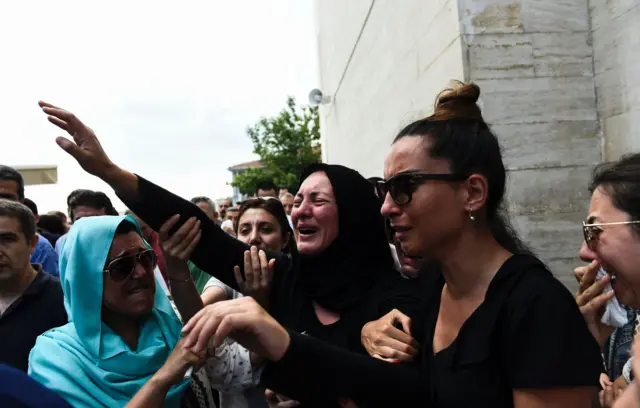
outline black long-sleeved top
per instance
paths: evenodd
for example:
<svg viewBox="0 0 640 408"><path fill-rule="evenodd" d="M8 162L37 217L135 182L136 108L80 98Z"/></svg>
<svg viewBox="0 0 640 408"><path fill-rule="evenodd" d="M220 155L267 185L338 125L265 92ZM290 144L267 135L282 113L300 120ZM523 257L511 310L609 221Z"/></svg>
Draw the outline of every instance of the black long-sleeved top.
<svg viewBox="0 0 640 408"><path fill-rule="evenodd" d="M270 389L296 399L313 400L314 396L333 397L351 397L359 407L430 407L465 408L471 406L499 408L513 407L513 390L588 387L596 389L603 367L598 345L588 329L572 296L539 261L530 256L516 255L507 261L492 280L484 301L464 323L453 343L437 353L433 353L433 339L440 306L440 297L445 281L440 274L425 295L425 331L420 365L388 364L333 347L317 340L290 331L291 340L288 350L280 361L268 364L262 376L262 382Z"/></svg>
<svg viewBox="0 0 640 408"><path fill-rule="evenodd" d="M375 284L364 300L355 307L341 313L340 320L334 324L326 326L319 322L313 309L311 300L307 298L298 278L300 273L296 259L284 254L267 253L269 259L276 258L276 262L269 303L269 313L287 328L300 332L342 348L361 353L365 352L360 340L360 332L365 323L381 317L395 307L411 317L419 310L419 287L396 273L389 273L380 281ZM192 254L191 261L202 270L237 290L238 288L233 271L234 266L244 267L244 253L249 247L224 232L195 205L152 183L138 176L139 199L135 201L120 197L129 208L152 228L157 231L164 222L175 214L180 214L180 221L174 230L191 217L197 217L201 222L201 239ZM309 400L302 400L306 406L328 406L325 401L321 403L316 396Z"/></svg>

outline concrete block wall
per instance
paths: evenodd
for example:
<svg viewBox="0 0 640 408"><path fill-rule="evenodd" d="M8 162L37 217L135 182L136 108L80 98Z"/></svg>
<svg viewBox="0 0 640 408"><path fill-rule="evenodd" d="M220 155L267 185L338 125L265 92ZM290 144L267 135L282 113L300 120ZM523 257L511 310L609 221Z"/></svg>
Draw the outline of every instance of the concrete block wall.
<svg viewBox="0 0 640 408"><path fill-rule="evenodd" d="M466 60L465 78L481 86L483 112L503 146L505 163L510 171L509 199L512 221L522 236L551 267L560 279L572 289L576 286L571 270L580 263L577 254L582 241L581 222L586 215L589 199L587 188L592 166L601 161L601 138L599 132L587 0L527 0L515 1L493 0L459 0L460 26Z"/></svg>
<svg viewBox="0 0 640 408"><path fill-rule="evenodd" d="M568 287L574 289L573 268L580 264L577 253L582 241L581 226L590 201L587 187L592 167L605 159L614 159L623 153L640 149L640 25L632 23L640 17L640 0L429 0L317 0L320 67L323 91L335 98L334 103L321 107L321 128L324 140L323 152L327 161L356 168L368 177L382 175L384 157L394 136L402 126L431 112L435 96L452 78L475 81L482 89L481 104L485 116L502 143L505 161L510 173L510 210L513 224Z"/></svg>
<svg viewBox="0 0 640 408"><path fill-rule="evenodd" d="M384 160L394 136L403 126L430 113L436 94L453 78L461 78L464 74L456 0L434 0L430 1L364 0L321 0L316 3L319 32L319 58L323 92L334 97L333 103L321 107L321 129L324 136L323 152L326 160L356 168L366 177L382 176ZM343 26L347 14L352 16L347 27ZM351 54L350 60L345 60L346 54ZM345 62L340 66L338 59Z"/></svg>
<svg viewBox="0 0 640 408"><path fill-rule="evenodd" d="M595 79L597 92L599 116L605 139L604 150L606 160L614 160L626 153L640 151L640 23L640 0L590 0L590 10L593 42Z"/></svg>

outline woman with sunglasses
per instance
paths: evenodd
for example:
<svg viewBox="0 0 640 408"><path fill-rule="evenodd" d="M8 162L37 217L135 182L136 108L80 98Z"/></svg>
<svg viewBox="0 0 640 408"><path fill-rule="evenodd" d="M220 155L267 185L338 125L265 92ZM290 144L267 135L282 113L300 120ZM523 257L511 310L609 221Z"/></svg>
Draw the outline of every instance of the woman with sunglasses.
<svg viewBox="0 0 640 408"><path fill-rule="evenodd" d="M615 296L621 304L634 309L640 309L640 276L638 262L640 255L640 178L640 154L634 154L622 158L618 161L604 164L595 168L590 188L592 195L587 221L583 222L584 243L580 251L580 257L583 261L590 262L588 266L575 269L580 286L576 299L592 333L605 352L608 373L616 367L615 373L604 387L601 397L603 406L610 406L620 390L625 388L633 379L630 361L617 363L611 353L611 341L620 337L622 329L616 331L612 339L613 328L602 323L601 318L607 302ZM623 328L626 333L622 333L626 338L631 338L636 320L635 313L631 313L628 325ZM604 270L607 275L596 281L598 270ZM610 284L614 291L604 290Z"/></svg>
<svg viewBox="0 0 640 408"><path fill-rule="evenodd" d="M365 353L360 340L360 330L366 322L379 318L395 308L410 316L418 304L417 290L395 271L380 212L380 204L370 184L357 172L342 166L318 164L307 168L301 178L301 187L295 198L292 217L299 256L268 253L265 258L276 259L272 288L269 298L269 312L285 325L343 348ZM200 268L238 291L234 268L239 266L244 276L244 257L249 246L228 236L193 204L140 177L115 166L106 155L93 132L71 113L42 102L41 106L51 122L71 134L75 143L60 137L56 142L77 160L85 170L105 180L134 212L155 230L174 214L179 214L182 222L194 216L202 223L202 236L190 259ZM331 407L337 405L337 397L326 400L316 397L301 402L315 406ZM169 240L169 246L179 242L185 237L176 232Z"/></svg>
<svg viewBox="0 0 640 408"><path fill-rule="evenodd" d="M189 367L198 366L204 363L208 353L194 353L179 342L181 323L165 293L157 288L154 273L156 262L154 250L143 239L134 217L101 216L85 218L76 222L70 231L61 255L61 278L69 323L40 335L29 357L29 375L36 380L62 397L73 407L105 406L109 407L126 406L131 408L161 406L170 407L215 407L205 370L193 372L193 381L183 378ZM192 228L186 251L192 250L198 238L196 228ZM196 312L198 308L184 309L182 299L176 301L184 317Z"/></svg>
<svg viewBox="0 0 640 408"><path fill-rule="evenodd" d="M421 255L439 262L442 269L423 290L426 314L425 331L419 371L413 365L385 364L342 351L283 328L265 314L254 301L238 300L207 307L194 316L183 329L189 346L200 349L212 336L215 342L228 335L270 360L260 378L269 388L295 398L324 394L349 395L359 406L500 407L532 408L589 407L595 394L602 365L599 351L572 297L539 260L533 257L512 231L502 210L506 176L498 142L483 119L476 103L480 89L474 85L462 85L441 94L433 115L408 125L397 137L385 164L386 181L380 184L385 200L382 211L389 220L403 251L412 256ZM296 375L312 365L321 366L320 372L333 372L331 380L308 370L304 377Z"/></svg>

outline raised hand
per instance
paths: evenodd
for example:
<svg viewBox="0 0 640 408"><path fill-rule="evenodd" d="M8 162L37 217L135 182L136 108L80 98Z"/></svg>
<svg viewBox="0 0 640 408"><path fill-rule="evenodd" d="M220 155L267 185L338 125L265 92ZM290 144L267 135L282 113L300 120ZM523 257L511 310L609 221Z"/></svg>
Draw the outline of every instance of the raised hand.
<svg viewBox="0 0 640 408"><path fill-rule="evenodd" d="M180 219L180 215L174 215L165 222L161 227L159 231L159 240L163 251L165 255L165 259L171 261L172 259L184 262L188 261L193 251L197 245L201 237L201 222L196 217L192 217L185 222L177 231L170 235L170 231Z"/></svg>
<svg viewBox="0 0 640 408"><path fill-rule="evenodd" d="M267 308L268 299L274 274L275 259L267 260L266 253L253 245L249 251L245 251L244 256L244 277L243 279L239 265L234 267L234 274L240 290L244 295L252 297L263 307Z"/></svg>
<svg viewBox="0 0 640 408"><path fill-rule="evenodd" d="M367 323L363 328L361 332L361 340L364 347L371 356L390 362L410 362L414 360L419 352L419 344L412 338L410 330L411 323L411 319L396 309L395 309L378 320ZM401 325L402 330L395 327L397 322Z"/></svg>
<svg viewBox="0 0 640 408"><path fill-rule="evenodd" d="M604 289L611 282L611 278L608 274L596 282L596 278L600 265L596 260L587 266L576 268L574 272L579 284L579 288L576 297L576 301L585 320L590 330L602 348L609 335L613 332L614 328L603 324L601 320L607 302L615 296L613 292L604 293Z"/></svg>
<svg viewBox="0 0 640 408"><path fill-rule="evenodd" d="M48 120L52 123L65 131L72 136L73 141L63 137L57 137L56 142L59 146L77 160L84 170L93 175L103 178L108 171L115 166L111 161L101 146L93 130L80 121L73 113L60 108L46 102L40 101L39 105L48 116Z"/></svg>

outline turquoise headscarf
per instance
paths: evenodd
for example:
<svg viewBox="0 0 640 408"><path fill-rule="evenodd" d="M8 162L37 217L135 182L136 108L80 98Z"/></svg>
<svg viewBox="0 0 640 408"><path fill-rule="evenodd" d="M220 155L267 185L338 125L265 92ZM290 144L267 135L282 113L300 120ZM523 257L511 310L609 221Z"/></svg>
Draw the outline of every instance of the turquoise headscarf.
<svg viewBox="0 0 640 408"><path fill-rule="evenodd" d="M56 392L74 407L93 407L99 404L109 407L121 407L127 404L136 393L165 362L180 338L181 324L164 292L156 281L155 303L153 310L141 329L136 352L131 350L120 337L101 321L103 282L103 270L117 228L124 220L133 223L141 234L138 225L133 217L100 216L80 219L72 227L61 253L60 274L69 324L53 329L39 336L29 358L29 375L48 388ZM186 381L171 388L166 396L165 407L179 407L182 395L190 383Z"/></svg>

